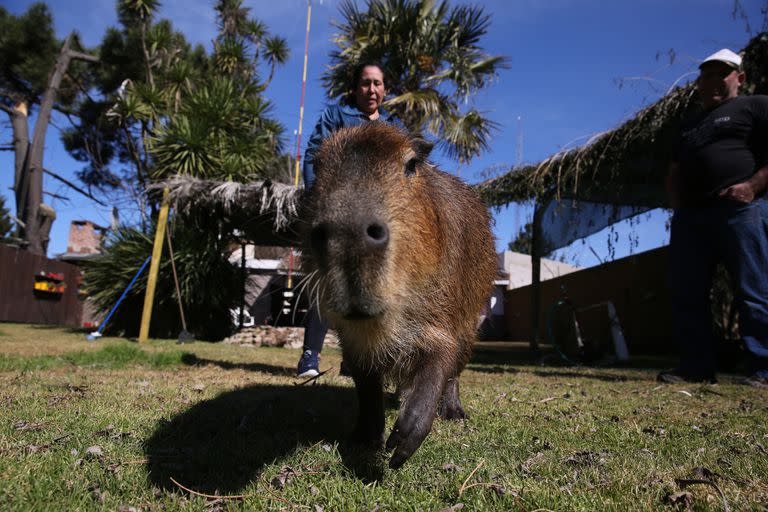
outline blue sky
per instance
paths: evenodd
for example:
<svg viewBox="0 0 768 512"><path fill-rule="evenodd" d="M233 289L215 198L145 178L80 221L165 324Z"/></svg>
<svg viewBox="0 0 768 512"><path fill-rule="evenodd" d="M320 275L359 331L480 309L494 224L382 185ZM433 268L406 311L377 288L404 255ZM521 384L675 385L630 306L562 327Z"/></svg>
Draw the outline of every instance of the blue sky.
<svg viewBox="0 0 768 512"><path fill-rule="evenodd" d="M489 53L509 56L511 67L501 72L497 82L469 100L502 126L490 143L492 150L463 168L460 175L469 182L481 181L484 169L517 163L517 137L522 133L524 162L537 162L562 149L582 144L594 134L613 128L656 99L676 81L694 79L698 61L722 47L741 49L750 38L743 20L732 18L733 0L618 0L612 3L596 0L493 0L478 2L493 18L483 45ZM290 61L278 71L266 95L273 102L275 115L286 127L286 142L290 144L298 123L307 0L245 0L253 16L265 21L272 32L286 38L292 51ZM319 78L328 62L334 30L331 21L338 18L339 0L313 1L304 127L304 142L326 102ZM58 37L64 37L70 30L78 30L87 45L97 45L107 26L116 25L115 2L110 0L49 0ZM216 30L212 0L163 0L159 16L170 19L189 41L210 47ZM53 228L49 256L65 251L69 221L87 218L108 226L111 213L47 177L44 190L68 196L71 202L51 201L59 214ZM531 216L531 206L513 206L495 213L497 248L503 250L510 238ZM70 158L59 142L57 129L50 127L45 152L45 166L70 178L81 165ZM639 251L666 243L665 214L656 212L633 229L640 239ZM573 263L589 266L597 262L589 247L604 256L606 233L599 233L583 244L578 242L564 252ZM12 152L0 152L0 193L12 204ZM740 0L754 32L761 29L763 0ZM4 7L15 14L23 13L32 1L4 0ZM11 140L10 127L4 118L0 128L0 139L4 143ZM456 172L455 164L433 154L446 172ZM618 225L622 243L628 238L629 228ZM628 244L621 243L615 256L627 254ZM670 49L676 56L671 62Z"/></svg>

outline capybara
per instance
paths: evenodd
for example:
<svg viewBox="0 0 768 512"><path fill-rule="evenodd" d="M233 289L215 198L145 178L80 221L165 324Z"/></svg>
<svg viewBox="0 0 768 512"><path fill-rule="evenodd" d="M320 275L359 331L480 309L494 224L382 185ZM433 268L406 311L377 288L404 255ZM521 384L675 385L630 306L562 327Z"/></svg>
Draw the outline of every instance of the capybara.
<svg viewBox="0 0 768 512"><path fill-rule="evenodd" d="M375 122L338 131L324 141L315 158L316 181L303 204L304 248L301 261L309 276L307 289L313 302L319 303L321 313L339 333L344 359L353 377L359 402L359 414L354 436L360 441L381 447L385 425L383 385L388 382L396 384L402 394L399 415L385 446L388 451L395 450L388 465L397 469L415 452L430 431L436 414L448 419L465 418L459 397L459 375L470 358L481 308L489 297L497 267L487 208L467 185L426 161L431 145L384 123Z"/></svg>

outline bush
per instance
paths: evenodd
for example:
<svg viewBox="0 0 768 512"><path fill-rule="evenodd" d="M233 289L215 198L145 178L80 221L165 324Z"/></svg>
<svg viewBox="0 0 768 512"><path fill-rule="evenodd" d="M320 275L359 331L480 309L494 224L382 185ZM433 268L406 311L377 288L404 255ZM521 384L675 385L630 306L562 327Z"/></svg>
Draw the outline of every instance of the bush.
<svg viewBox="0 0 768 512"><path fill-rule="evenodd" d="M217 221L213 219L177 217L177 222L170 224L175 260L188 329L199 339L212 341L222 339L231 333L233 328L229 310L239 304L242 285L237 268L228 262L227 236L219 236ZM154 232L153 225L149 235L132 228L121 228L106 241L103 255L86 266L85 287L98 308L105 313L112 308L146 258L152 251ZM160 338L176 338L182 328L168 248L165 243L158 275L149 336ZM149 265L129 292L107 324L106 333L127 336L138 336L149 271Z"/></svg>

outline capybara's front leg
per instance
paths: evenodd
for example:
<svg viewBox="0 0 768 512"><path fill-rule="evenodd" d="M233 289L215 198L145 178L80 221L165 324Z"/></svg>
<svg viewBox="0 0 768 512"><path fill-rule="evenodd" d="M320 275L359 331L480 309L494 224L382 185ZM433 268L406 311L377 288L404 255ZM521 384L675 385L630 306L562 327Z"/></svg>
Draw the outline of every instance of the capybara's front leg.
<svg viewBox="0 0 768 512"><path fill-rule="evenodd" d="M395 470L404 464L419 447L430 432L436 413L439 400L446 382L445 371L433 362L424 366L416 373L402 405L396 422L386 444L386 449L394 452L388 465Z"/></svg>
<svg viewBox="0 0 768 512"><path fill-rule="evenodd" d="M382 379L380 374L353 371L353 379L355 383L358 399L358 419L353 436L356 441L378 448L382 446L385 422L384 417L384 400Z"/></svg>

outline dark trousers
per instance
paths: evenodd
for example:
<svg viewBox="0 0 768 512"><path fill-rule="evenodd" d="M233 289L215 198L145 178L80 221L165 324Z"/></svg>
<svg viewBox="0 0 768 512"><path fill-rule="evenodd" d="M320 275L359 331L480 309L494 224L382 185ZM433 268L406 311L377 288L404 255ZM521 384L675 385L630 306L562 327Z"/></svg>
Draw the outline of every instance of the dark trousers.
<svg viewBox="0 0 768 512"><path fill-rule="evenodd" d="M690 376L703 377L713 376L716 370L716 361L710 301L710 291L716 265L722 262L731 276L739 319L740 334L751 356L752 370L760 376L768 377L768 200L758 199L746 205L724 200L707 207L682 208L675 211L671 226L669 284L674 317L675 335L681 350L680 371Z"/></svg>
<svg viewBox="0 0 768 512"><path fill-rule="evenodd" d="M321 319L316 305L313 305L308 309L305 321L305 326L303 348L304 351L309 350L319 353L322 349L325 337L328 330L327 324Z"/></svg>

